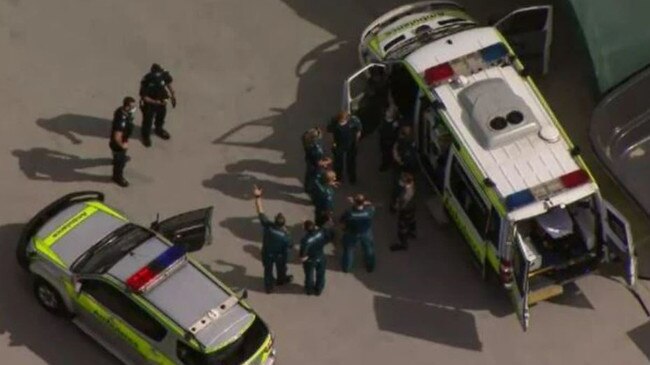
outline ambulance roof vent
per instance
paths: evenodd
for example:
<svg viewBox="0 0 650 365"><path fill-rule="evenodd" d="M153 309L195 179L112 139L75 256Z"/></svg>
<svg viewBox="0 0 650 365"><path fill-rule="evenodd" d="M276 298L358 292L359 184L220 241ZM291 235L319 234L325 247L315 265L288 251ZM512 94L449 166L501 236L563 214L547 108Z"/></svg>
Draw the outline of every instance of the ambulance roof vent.
<svg viewBox="0 0 650 365"><path fill-rule="evenodd" d="M522 98L515 94L506 82L502 79L494 78L475 82L459 93L459 100L464 109L463 120L481 146L486 149L492 149L504 146L529 135L539 132L540 125Z"/></svg>

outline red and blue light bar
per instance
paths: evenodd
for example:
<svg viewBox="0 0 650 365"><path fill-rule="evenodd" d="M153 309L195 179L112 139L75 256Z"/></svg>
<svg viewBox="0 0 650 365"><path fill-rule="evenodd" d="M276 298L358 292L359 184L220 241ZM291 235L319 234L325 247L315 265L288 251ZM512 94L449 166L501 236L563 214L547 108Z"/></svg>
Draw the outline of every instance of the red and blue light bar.
<svg viewBox="0 0 650 365"><path fill-rule="evenodd" d="M185 250L180 246L176 245L168 248L148 264L129 277L126 281L127 287L134 292L143 292L152 287L161 280L167 277L177 268L186 262Z"/></svg>
<svg viewBox="0 0 650 365"><path fill-rule="evenodd" d="M468 54L448 62L431 67L424 71L424 79L427 84L434 87L449 81L457 76L466 76L467 71L463 71L454 68L454 64L458 65L460 63L465 59L469 59L470 57L477 56L483 61L483 67L476 71L488 68L492 65L508 56L508 51L503 43L496 43L473 53ZM474 72L470 70L469 73Z"/></svg>
<svg viewBox="0 0 650 365"><path fill-rule="evenodd" d="M512 211L527 205L547 198L558 193L558 192L580 186L590 182L590 177L584 170L580 169L566 174L558 178L531 188L522 190L509 195L505 198L505 204L508 211Z"/></svg>

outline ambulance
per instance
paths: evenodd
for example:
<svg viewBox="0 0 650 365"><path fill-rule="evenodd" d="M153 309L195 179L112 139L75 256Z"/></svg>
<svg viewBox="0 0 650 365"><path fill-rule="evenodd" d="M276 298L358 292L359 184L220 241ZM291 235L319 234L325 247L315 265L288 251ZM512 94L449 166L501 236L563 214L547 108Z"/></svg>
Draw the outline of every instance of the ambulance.
<svg viewBox="0 0 650 365"><path fill-rule="evenodd" d="M565 285L593 272L604 262L619 260L624 263L627 284L634 287L636 279L636 260L630 227L624 216L603 198L592 174L529 75L534 72L546 73L552 36L552 6L538 6L519 9L488 26L482 25L470 17L459 4L451 1L426 1L400 7L385 14L370 24L363 32L359 47L362 68L347 79L344 86L344 108L359 113L370 75L384 75L394 104L406 119L412 121L422 170L437 192L448 216L462 233L484 277L497 276L511 298L523 329L529 328L529 306L563 293Z"/></svg>

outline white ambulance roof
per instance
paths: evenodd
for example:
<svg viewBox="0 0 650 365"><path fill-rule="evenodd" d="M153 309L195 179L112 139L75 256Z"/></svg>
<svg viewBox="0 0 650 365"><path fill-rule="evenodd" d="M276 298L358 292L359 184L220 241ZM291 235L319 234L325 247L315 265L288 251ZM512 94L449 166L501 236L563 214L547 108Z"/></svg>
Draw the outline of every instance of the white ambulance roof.
<svg viewBox="0 0 650 365"><path fill-rule="evenodd" d="M447 83L434 88L433 93L445 105L448 118L455 133L460 139L461 146L466 149L473 158L482 174L494 182L496 191L504 198L511 194L551 181L580 168L570 153L568 142L561 137L554 143L548 142L540 137L539 133L528 133L509 143L492 148L484 148L468 125L475 121L469 119L471 114L463 107L459 98L460 93L480 81L491 79L501 80L518 97L527 105L543 133L560 135L551 118L532 88L513 66L487 68L467 77L464 85ZM406 60L416 71L422 74L426 69L474 52L494 44L502 42L494 28L484 27L469 30L432 42L409 55ZM596 192L596 185L591 183L586 186L560 195L551 200L557 204L565 204ZM542 205L536 204L537 208L528 206L526 214L510 214L519 218L542 213L546 210Z"/></svg>

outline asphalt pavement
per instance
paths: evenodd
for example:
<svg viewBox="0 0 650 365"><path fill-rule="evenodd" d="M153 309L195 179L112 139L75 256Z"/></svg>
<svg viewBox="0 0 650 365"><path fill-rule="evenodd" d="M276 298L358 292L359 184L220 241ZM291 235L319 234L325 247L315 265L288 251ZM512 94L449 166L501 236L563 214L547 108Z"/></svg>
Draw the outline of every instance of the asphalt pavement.
<svg viewBox="0 0 650 365"><path fill-rule="evenodd" d="M106 193L108 202L142 224L187 210L214 205L214 243L193 255L228 285L250 290L249 301L276 332L279 364L295 365L310 364L646 364L650 362L650 321L614 272L582 278L562 297L532 307L530 331L523 333L506 297L496 284L483 282L455 228L435 224L422 204L418 212L419 236L408 252L390 253L388 247L396 238L396 223L387 210L390 176L378 173L378 142L373 135L361 144L359 185L342 187L337 191L337 209L342 212L347 194L364 192L379 206L375 232L379 267L371 275L362 270L360 251L353 274L341 273L336 245L328 250L327 287L320 298L302 295L302 271L296 260L290 268L298 281L269 296L263 292L260 252L261 230L255 218L250 186L255 183L264 189L265 210L284 213L297 240L302 220L313 215L306 195L302 192L303 158L299 135L308 127L323 123L340 108L342 80L357 68L356 46L361 30L377 15L403 2L394 0L200 0L180 2L169 0L66 0L50 1L0 0L0 198L0 364L114 364L115 360L71 324L50 316L35 303L28 279L14 261L13 249L22 224L47 203L73 190L97 189ZM112 113L124 96L137 94L140 78L154 61L160 63L174 75L179 105L167 116L171 141L156 139L148 150L135 137L130 143L130 160L125 175L133 185L124 190L111 183L108 141ZM583 137L593 97L566 24L559 15L550 74L538 82L553 108L582 145L589 145ZM530 1L467 1L470 12L483 20ZM420 184L422 201L430 193Z"/></svg>

